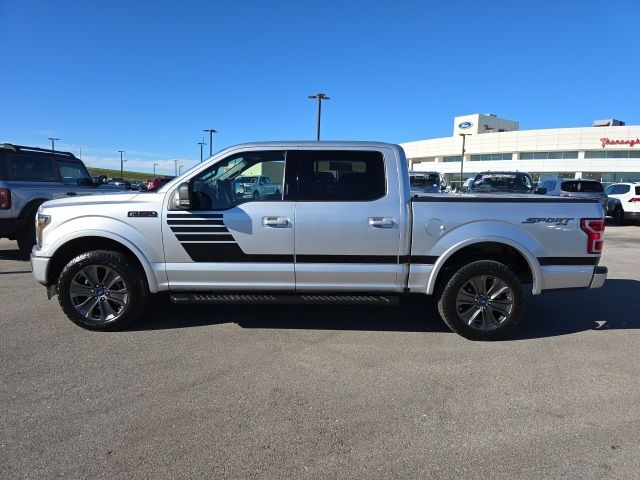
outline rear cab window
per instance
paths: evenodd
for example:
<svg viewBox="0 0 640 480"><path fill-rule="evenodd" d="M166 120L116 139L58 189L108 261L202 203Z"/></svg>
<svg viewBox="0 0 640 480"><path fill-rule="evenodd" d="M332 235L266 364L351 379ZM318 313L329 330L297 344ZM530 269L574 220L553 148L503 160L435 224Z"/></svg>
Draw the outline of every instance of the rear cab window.
<svg viewBox="0 0 640 480"><path fill-rule="evenodd" d="M532 190L532 181L528 174L519 172L511 173L506 173L497 172L493 173L482 173L477 175L473 182L473 190L480 192L497 192L501 191L512 192L526 192Z"/></svg>
<svg viewBox="0 0 640 480"><path fill-rule="evenodd" d="M425 174L410 174L410 185L413 187L440 186L440 179L438 173L427 173Z"/></svg>
<svg viewBox="0 0 640 480"><path fill-rule="evenodd" d="M605 191L603 187L599 182L593 181L575 180L570 181L566 181L562 182L561 186L561 190L567 192L579 193L583 192L588 193L597 193Z"/></svg>
<svg viewBox="0 0 640 480"><path fill-rule="evenodd" d="M383 153L376 151L346 151L334 150L318 151L290 151L287 155L288 160L295 159L297 164L298 180L298 201L358 201L362 202L378 200L386 195L386 179Z"/></svg>

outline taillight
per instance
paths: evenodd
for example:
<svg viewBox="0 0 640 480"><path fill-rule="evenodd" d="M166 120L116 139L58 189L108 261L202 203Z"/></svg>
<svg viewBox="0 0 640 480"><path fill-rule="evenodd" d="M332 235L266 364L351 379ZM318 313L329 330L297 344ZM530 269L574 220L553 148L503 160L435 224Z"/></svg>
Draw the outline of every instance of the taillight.
<svg viewBox="0 0 640 480"><path fill-rule="evenodd" d="M0 209L9 209L11 206L11 197L10 190L8 189L0 189Z"/></svg>
<svg viewBox="0 0 640 480"><path fill-rule="evenodd" d="M580 228L586 233L588 238L587 247L587 252L590 254L597 254L602 252L603 248L603 233L605 229L605 223L604 219L598 219L582 218L580 221Z"/></svg>
<svg viewBox="0 0 640 480"><path fill-rule="evenodd" d="M640 203L640 197L633 197L627 202L632 203Z"/></svg>

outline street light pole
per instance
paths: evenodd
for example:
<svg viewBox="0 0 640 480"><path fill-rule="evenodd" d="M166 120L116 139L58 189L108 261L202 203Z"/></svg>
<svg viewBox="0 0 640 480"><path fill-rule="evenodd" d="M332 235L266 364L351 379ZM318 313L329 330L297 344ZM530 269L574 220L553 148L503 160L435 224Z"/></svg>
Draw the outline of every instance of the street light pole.
<svg viewBox="0 0 640 480"><path fill-rule="evenodd" d="M470 134L468 134L460 133L459 135L463 137L462 144L461 160L460 173L460 182L459 193L462 193L463 175L464 156L465 154L465 144L466 136Z"/></svg>
<svg viewBox="0 0 640 480"><path fill-rule="evenodd" d="M315 95L308 96L309 99L317 99L318 101L317 120L317 141L321 140L320 139L321 112L321 105L323 100L329 100L330 98L323 93L319 93Z"/></svg>
<svg viewBox="0 0 640 480"><path fill-rule="evenodd" d="M48 137L48 138L51 142L51 148L52 156L54 155L55 149L55 141L61 140L58 138Z"/></svg>
<svg viewBox="0 0 640 480"><path fill-rule="evenodd" d="M214 133L219 133L214 129L204 129L203 132L209 132L210 141L209 144L209 155L211 158L212 154L213 136Z"/></svg>
<svg viewBox="0 0 640 480"><path fill-rule="evenodd" d="M207 144L203 141L204 142L198 142L198 145L200 145L200 162L204 161L203 160L203 146Z"/></svg>
<svg viewBox="0 0 640 480"><path fill-rule="evenodd" d="M122 181L124 180L123 175L123 163L124 163L123 158L123 154L126 151L122 150L117 151L120 153L121 171L121 175L120 180Z"/></svg>
<svg viewBox="0 0 640 480"><path fill-rule="evenodd" d="M178 161L180 161L176 159L174 161L175 175L177 178L178 174Z"/></svg>
<svg viewBox="0 0 640 480"><path fill-rule="evenodd" d="M158 163L154 163L153 166L153 173L155 177L156 171L156 166L160 165Z"/></svg>

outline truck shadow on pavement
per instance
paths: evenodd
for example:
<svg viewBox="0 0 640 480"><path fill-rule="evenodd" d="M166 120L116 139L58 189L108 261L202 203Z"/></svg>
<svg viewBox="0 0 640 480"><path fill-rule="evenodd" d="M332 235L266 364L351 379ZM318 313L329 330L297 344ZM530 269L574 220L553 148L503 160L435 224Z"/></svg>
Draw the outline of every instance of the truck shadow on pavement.
<svg viewBox="0 0 640 480"><path fill-rule="evenodd" d="M143 318L131 326L130 330L156 330L194 327L227 323L235 323L243 328L319 330L391 331L406 332L431 332L444 333L450 331L436 315L431 300L411 297L404 299L398 307L376 307L313 305L172 305L166 296L157 296ZM564 335L591 330L640 329L640 281L611 278L602 289L552 292L538 296L526 295L525 314L519 326L507 340L523 340Z"/></svg>

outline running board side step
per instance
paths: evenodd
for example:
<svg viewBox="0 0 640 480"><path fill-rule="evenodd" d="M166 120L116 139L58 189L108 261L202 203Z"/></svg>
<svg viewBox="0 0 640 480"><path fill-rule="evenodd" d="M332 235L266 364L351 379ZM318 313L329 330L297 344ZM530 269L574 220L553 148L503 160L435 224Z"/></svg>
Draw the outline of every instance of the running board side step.
<svg viewBox="0 0 640 480"><path fill-rule="evenodd" d="M170 298L174 304L327 304L350 305L375 305L384 306L397 305L399 301L399 296L388 296L356 294L242 294L195 292L191 293L171 293Z"/></svg>

